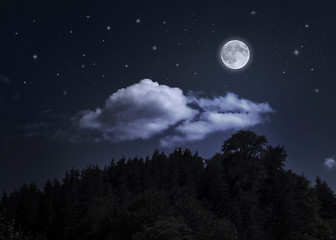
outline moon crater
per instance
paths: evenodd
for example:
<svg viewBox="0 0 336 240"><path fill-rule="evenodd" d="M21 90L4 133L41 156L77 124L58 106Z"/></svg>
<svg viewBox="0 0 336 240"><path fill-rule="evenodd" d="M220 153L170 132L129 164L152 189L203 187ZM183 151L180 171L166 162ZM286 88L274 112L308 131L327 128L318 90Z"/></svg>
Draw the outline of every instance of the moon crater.
<svg viewBox="0 0 336 240"><path fill-rule="evenodd" d="M221 58L223 62L228 68L233 69L240 69L244 67L248 62L250 58L250 53L249 49L246 44L241 41L237 40L231 40L224 45L221 51Z"/></svg>

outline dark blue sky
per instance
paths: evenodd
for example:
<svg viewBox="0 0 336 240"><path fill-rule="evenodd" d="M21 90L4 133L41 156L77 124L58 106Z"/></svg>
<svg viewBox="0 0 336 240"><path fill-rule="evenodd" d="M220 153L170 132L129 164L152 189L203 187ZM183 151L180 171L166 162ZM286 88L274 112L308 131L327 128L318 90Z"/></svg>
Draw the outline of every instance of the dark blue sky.
<svg viewBox="0 0 336 240"><path fill-rule="evenodd" d="M71 167L83 168L89 164L105 165L113 158L151 155L156 147L169 153L173 148L160 146L160 140L170 135L178 122L171 121L168 129L151 135L147 139L101 140L104 129L113 135L109 116L98 124L107 124L107 128L99 128L100 139L90 131L78 137L78 130L74 125L82 123L80 117L94 112L96 108L104 109L105 101L119 89L134 86L146 78L165 86L180 88L185 96L195 95L211 99L223 97L229 92L255 103L267 103L274 111L261 121L245 128L266 136L272 145L284 145L288 153L286 167L313 179L318 175L336 189L336 163L332 160L336 150L336 94L334 58L336 54L335 15L336 5L332 0L268 1L67 1L28 0L16 1L4 0L0 4L0 187L11 190L24 182L42 183L48 178L60 177ZM247 67L240 71L228 71L220 60L219 51L224 42L232 39L241 39L250 47L252 57ZM198 150L201 156L208 157L219 151L222 142L238 129L229 127L227 131L215 129L200 140L182 141L180 147L187 147L194 151ZM146 104L139 115L131 115L134 120L146 117ZM324 163L328 157L330 169ZM154 112L149 105L149 114ZM174 118L171 113L163 112ZM119 111L115 105L113 111Z"/></svg>

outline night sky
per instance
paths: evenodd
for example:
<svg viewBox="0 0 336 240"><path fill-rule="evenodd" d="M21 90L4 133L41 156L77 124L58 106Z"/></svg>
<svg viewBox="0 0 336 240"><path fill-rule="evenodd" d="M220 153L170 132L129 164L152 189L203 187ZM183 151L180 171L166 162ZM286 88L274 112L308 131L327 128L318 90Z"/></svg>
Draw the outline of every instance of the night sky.
<svg viewBox="0 0 336 240"><path fill-rule="evenodd" d="M269 1L97 1L1 0L0 7L0 189L11 191L23 183L35 182L40 185L50 178L61 178L65 172L73 166L80 169L92 164L103 166L115 158L151 155L156 148L168 153L178 146L190 148L193 152L197 150L202 157L207 158L220 151L223 142L239 129L248 129L267 137L271 145L284 145L288 153L286 168L305 175L313 181L318 175L336 190L336 163L333 158L336 153L336 79L335 64L336 46L335 21L336 3L330 0ZM242 40L249 48L252 55L248 64L240 70L230 70L221 62L220 51L225 42L234 39Z"/></svg>

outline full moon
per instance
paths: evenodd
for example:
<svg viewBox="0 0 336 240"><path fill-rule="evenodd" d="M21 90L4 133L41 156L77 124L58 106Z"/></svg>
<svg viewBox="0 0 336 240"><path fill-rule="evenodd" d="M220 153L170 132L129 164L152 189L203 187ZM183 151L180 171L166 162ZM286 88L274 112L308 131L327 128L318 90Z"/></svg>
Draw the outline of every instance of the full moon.
<svg viewBox="0 0 336 240"><path fill-rule="evenodd" d="M248 62L250 58L250 53L249 49L246 44L241 41L237 40L231 40L224 45L221 51L221 58L223 62L228 68L233 69L240 69L244 67Z"/></svg>

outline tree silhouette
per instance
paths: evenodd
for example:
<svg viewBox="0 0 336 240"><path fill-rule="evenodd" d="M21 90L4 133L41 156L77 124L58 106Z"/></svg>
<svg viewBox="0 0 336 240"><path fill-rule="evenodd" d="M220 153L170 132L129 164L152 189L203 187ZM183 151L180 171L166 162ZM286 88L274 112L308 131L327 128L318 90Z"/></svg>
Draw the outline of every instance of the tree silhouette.
<svg viewBox="0 0 336 240"><path fill-rule="evenodd" d="M35 184L24 184L9 195L5 191L0 202L0 239L45 239L52 240L81 239L140 240L145 239L250 240L268 239L273 240L327 240L336 239L336 198L327 183L317 178L314 188L305 177L283 168L287 155L283 146L272 147L265 138L250 131L239 131L223 143L221 152L208 159L202 159L197 153L193 154L187 149L178 148L168 155L155 149L152 156L144 159L136 157L127 160L124 156L118 161L113 160L102 169L97 166L90 166L80 171L74 168L67 172L62 180L48 180L41 191Z"/></svg>

